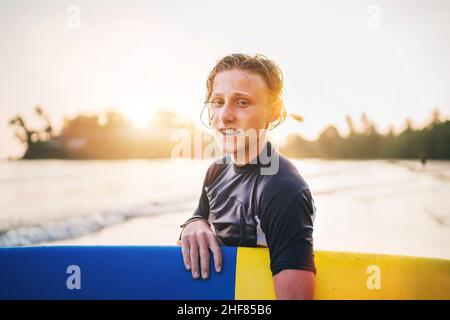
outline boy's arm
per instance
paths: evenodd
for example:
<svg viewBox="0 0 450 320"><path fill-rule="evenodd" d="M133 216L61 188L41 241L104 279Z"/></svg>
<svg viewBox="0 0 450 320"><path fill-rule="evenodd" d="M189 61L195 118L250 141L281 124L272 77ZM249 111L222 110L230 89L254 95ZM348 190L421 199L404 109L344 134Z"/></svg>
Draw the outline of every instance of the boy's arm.
<svg viewBox="0 0 450 320"><path fill-rule="evenodd" d="M273 277L275 292L278 299L313 299L314 295L315 275L316 270L314 260L312 232L313 234L313 222L315 214L315 209L312 198L309 190L305 190L293 197L289 194L289 190L283 190L274 197L270 198L269 205L265 205L265 210L261 210L262 214L261 225L262 229L265 234L270 253L271 265L271 269Z"/></svg>
<svg viewBox="0 0 450 320"><path fill-rule="evenodd" d="M315 274L311 271L290 269L286 269L276 274L273 278L275 291L277 299L284 300L310 300L314 299Z"/></svg>

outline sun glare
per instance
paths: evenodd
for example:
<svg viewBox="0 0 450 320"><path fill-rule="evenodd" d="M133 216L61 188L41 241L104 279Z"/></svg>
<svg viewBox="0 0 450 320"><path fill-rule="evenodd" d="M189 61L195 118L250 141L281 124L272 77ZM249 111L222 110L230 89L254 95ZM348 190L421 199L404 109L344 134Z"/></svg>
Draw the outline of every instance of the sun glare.
<svg viewBox="0 0 450 320"><path fill-rule="evenodd" d="M154 111L151 108L135 107L134 108L130 108L124 111L124 114L127 119L129 119L132 125L137 128L144 128L148 127L152 119Z"/></svg>

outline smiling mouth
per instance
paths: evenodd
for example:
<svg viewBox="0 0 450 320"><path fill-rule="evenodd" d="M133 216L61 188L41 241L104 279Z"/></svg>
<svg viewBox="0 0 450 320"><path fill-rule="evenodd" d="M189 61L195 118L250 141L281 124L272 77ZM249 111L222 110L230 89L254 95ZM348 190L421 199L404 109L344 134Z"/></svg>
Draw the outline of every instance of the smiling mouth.
<svg viewBox="0 0 450 320"><path fill-rule="evenodd" d="M227 137L230 137L239 135L242 131L241 129L229 128L226 128L222 129L217 130L223 135Z"/></svg>

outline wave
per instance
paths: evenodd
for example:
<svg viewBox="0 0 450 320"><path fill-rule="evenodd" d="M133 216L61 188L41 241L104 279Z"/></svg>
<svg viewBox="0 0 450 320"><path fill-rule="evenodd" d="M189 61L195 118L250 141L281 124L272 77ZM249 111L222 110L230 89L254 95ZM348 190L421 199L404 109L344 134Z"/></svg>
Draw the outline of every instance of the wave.
<svg viewBox="0 0 450 320"><path fill-rule="evenodd" d="M28 226L22 226L0 233L0 246L18 246L35 245L44 242L56 241L74 238L87 234L97 232L107 227L124 222L133 218L153 216L161 214L172 213L191 210L194 206L194 199L190 198L178 199L173 201L157 202L152 202L135 208L85 215L74 216L58 220L51 220L41 224Z"/></svg>

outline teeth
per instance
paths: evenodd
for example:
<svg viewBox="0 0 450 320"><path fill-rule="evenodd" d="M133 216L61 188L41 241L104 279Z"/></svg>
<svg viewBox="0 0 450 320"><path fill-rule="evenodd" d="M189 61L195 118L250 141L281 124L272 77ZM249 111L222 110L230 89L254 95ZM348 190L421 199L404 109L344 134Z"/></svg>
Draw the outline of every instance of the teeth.
<svg viewBox="0 0 450 320"><path fill-rule="evenodd" d="M225 135L230 136L234 135L239 134L240 130L236 129L232 129L231 128L223 130L222 129L222 133Z"/></svg>

